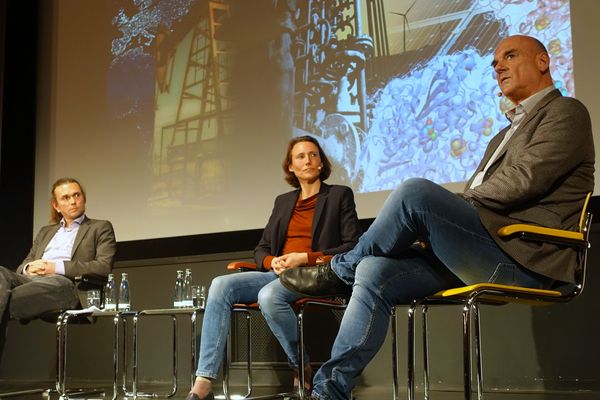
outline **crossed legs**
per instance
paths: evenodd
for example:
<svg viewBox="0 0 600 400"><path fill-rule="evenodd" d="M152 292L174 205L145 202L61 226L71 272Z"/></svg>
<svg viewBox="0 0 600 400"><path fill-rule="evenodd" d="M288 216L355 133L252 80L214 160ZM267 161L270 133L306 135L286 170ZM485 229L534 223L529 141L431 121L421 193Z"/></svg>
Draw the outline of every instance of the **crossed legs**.
<svg viewBox="0 0 600 400"><path fill-rule="evenodd" d="M0 266L0 314L8 311L11 318L25 320L35 318L47 312L57 311L63 309L75 308L79 303L74 284L69 278L61 275L55 275L32 277L20 274Z"/></svg>
<svg viewBox="0 0 600 400"><path fill-rule="evenodd" d="M313 396L318 399L339 400L349 399L357 378L382 345L389 323L391 307L398 304L408 304L411 300L424 297L452 287L486 281L535 287L545 287L552 281L519 266L499 248L480 222L476 208L458 196L425 179L409 179L390 194L378 216L368 230L362 235L354 249L346 253L334 256L330 266L338 277L353 287L353 292L332 349L331 358L315 374ZM426 251L412 244L418 239L427 245Z"/></svg>

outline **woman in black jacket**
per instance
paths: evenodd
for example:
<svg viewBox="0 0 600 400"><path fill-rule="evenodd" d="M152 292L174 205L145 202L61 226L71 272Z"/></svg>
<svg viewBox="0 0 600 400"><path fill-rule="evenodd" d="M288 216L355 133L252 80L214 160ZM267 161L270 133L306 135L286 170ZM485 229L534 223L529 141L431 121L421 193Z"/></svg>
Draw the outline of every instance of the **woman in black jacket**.
<svg viewBox="0 0 600 400"><path fill-rule="evenodd" d="M286 180L295 190L278 196L275 200L274 207L261 239L254 252L258 271L226 275L215 278L210 287L203 321L199 361L195 383L187 399L192 400L213 399L212 382L217 376L230 326L232 304L258 302L265 319L282 346L293 369L298 370L296 316L290 304L302 296L283 287L277 276L286 269L327 262L335 254L348 251L354 247L361 232L355 206L352 190L348 187L323 183L331 174L331 165L316 139L304 136L290 140L283 164ZM309 388L312 374L306 357L304 386Z"/></svg>

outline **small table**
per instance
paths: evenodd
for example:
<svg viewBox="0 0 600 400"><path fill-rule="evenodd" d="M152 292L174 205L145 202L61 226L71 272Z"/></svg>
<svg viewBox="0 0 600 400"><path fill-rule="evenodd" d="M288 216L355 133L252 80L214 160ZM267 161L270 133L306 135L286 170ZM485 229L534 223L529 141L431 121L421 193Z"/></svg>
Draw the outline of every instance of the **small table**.
<svg viewBox="0 0 600 400"><path fill-rule="evenodd" d="M109 317L113 318L114 333L113 340L113 393L112 400L116 399L118 395L117 382L118 366L119 344L119 324L122 317L121 312L115 311L107 311L83 309L85 310L67 310L62 313L58 319L57 324L57 360L58 358L57 368L56 389L60 396L67 398L66 381L67 340L68 337L67 332L69 321L75 318L100 317Z"/></svg>
<svg viewBox="0 0 600 400"><path fill-rule="evenodd" d="M124 369L123 386L123 390L126 396L154 397L152 398L164 397L168 398L174 396L177 390L177 315L189 315L191 323L191 386L194 383L197 351L196 352L197 319L198 313L203 313L205 309L197 307L187 307L185 308L149 309L136 312L128 312L132 316L133 326L133 334L132 389L130 393L126 387L126 369ZM171 316L173 328L172 388L170 393L148 393L138 392L138 343L139 335L138 322L139 318L145 316Z"/></svg>

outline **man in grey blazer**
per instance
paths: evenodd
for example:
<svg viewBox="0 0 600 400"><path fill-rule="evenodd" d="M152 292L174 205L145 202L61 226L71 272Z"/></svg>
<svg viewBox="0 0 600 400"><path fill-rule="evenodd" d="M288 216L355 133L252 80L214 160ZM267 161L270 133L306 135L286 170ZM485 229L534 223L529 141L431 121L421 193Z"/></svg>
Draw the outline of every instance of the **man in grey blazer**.
<svg viewBox="0 0 600 400"><path fill-rule="evenodd" d="M353 292L332 350L331 357L314 376L313 399L348 400L359 375L382 345L388 327L391 307L453 287L482 282L490 282L539 288L549 288L574 280L578 265L578 254L573 250L550 244L525 243L517 238L500 238L496 232L500 226L516 223L537 224L556 228L576 230L586 194L594 189L594 149L589 113L579 101L563 96L554 88L549 69L550 59L544 45L532 37L512 36L503 40L496 49L492 63L501 92L517 106L506 114L512 123L492 139L479 166L461 194L457 195L427 180L411 179L401 184L388 198L374 222L352 251L334 256L330 265L286 271L281 277L282 283L289 288L308 295L339 293L344 285L353 285ZM415 241L425 245L416 247Z"/></svg>
<svg viewBox="0 0 600 400"><path fill-rule="evenodd" d="M116 251L116 241L111 223L107 221L90 219L85 216L86 195L79 182L71 178L61 178L55 182L52 188L51 209L51 225L43 227L37 235L28 255L15 272L4 267L0 267L0 315L4 318L9 317L22 320L29 320L45 313L62 309L76 308L85 303L86 292L78 288L75 278L85 275L91 277L106 277L112 268Z"/></svg>

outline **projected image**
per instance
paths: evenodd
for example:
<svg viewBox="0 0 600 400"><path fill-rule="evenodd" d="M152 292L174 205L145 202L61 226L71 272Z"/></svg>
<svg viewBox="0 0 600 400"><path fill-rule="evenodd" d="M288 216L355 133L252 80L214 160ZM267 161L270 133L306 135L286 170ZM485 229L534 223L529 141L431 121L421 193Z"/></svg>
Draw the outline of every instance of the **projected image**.
<svg viewBox="0 0 600 400"><path fill-rule="evenodd" d="M293 136L308 134L318 138L335 166L331 181L350 185L358 194L389 190L410 177L425 177L438 183L463 182L473 173L490 138L508 123L503 113L511 106L499 93L491 64L494 47L506 36L520 33L535 36L546 44L551 55L553 78L563 94L574 95L569 5L568 0L453 0L315 0L311 1L231 0L128 0L117 8L112 23L117 33L112 43L113 61L108 81L113 116L133 121L138 133L146 138L149 176L148 206L165 209L179 205L217 207L217 193L226 193L234 176L250 188L256 184L252 171L277 170L285 143Z"/></svg>

